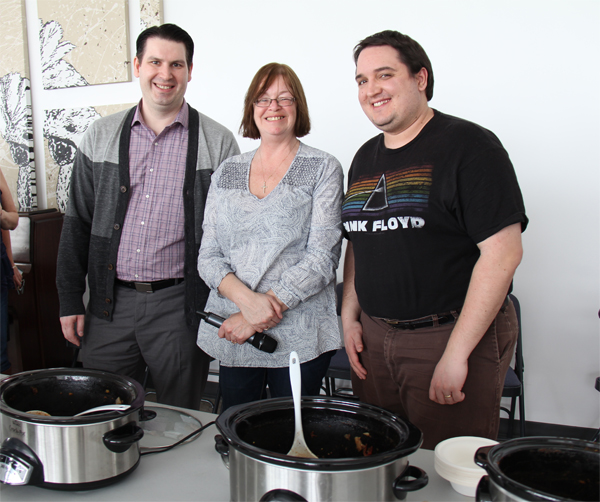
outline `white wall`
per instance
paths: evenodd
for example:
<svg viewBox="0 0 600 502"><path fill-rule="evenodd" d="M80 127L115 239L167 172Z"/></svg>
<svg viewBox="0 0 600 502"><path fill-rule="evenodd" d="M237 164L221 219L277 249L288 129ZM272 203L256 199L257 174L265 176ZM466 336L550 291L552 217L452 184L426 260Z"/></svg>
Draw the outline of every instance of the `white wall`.
<svg viewBox="0 0 600 502"><path fill-rule="evenodd" d="M600 100L599 37L600 3L596 0L382 0L370 3L356 0L228 1L164 0L165 21L176 23L189 31L196 43L195 67L186 98L192 105L236 132L239 126L243 96L256 69L273 60L291 65L304 82L314 127L305 142L336 155L347 170L357 148L377 132L362 113L357 101L351 48L362 38L382 29L398 29L421 42L433 62L436 84L432 107L479 123L497 133L512 157L523 192L530 223L524 237L525 257L515 277L515 292L521 301L523 318L527 420L590 427L599 427L599 394L592 385L599 374L599 276ZM26 0L28 19L35 136L38 176L43 177L42 129L44 108L132 102L139 98L137 82L43 92L40 83L35 0ZM132 52L139 25L138 1L129 0ZM240 138L243 152L258 145Z"/></svg>

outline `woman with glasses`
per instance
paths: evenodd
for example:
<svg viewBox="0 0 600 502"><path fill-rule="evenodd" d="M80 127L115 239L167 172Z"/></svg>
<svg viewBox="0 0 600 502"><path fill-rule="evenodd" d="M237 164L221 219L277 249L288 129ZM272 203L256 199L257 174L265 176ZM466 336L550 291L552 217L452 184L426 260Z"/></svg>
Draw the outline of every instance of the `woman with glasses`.
<svg viewBox="0 0 600 502"><path fill-rule="evenodd" d="M289 354L295 350L301 362L302 390L303 395L318 395L331 357L340 346L340 336L335 306L335 274L341 251L341 207L343 176L341 165L332 155L310 147L298 140L310 132L310 120L305 96L299 79L289 66L272 62L261 68L253 78L245 98L244 111L240 132L246 137L261 140L258 149L227 159L213 175L206 205L202 241L198 263L199 274L211 289L205 310L227 319L219 329L202 321L199 329L198 346L220 362L219 380L224 408L263 398L268 385L271 397L291 396L288 370ZM252 334L265 331L278 342L274 353L264 352L245 342Z"/></svg>

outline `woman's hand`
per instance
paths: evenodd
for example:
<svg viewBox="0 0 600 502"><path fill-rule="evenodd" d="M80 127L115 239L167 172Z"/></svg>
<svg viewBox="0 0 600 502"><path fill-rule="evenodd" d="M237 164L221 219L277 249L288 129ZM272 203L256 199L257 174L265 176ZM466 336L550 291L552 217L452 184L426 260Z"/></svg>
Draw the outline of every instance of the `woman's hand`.
<svg viewBox="0 0 600 502"><path fill-rule="evenodd" d="M240 312L238 313L234 314L224 321L218 332L218 337L227 339L227 340L235 344L242 344L251 336L255 333L254 327L248 323Z"/></svg>
<svg viewBox="0 0 600 502"><path fill-rule="evenodd" d="M281 320L283 316L283 310L278 300L273 294L253 293L243 302L238 305L244 318L253 328L255 332L260 332L276 326Z"/></svg>
<svg viewBox="0 0 600 502"><path fill-rule="evenodd" d="M268 294L256 293L250 289L236 277L234 273L229 273L223 279L218 289L219 293L235 303L247 323L253 327L254 332L261 332L275 326L281 321L283 310L279 301L270 290Z"/></svg>
<svg viewBox="0 0 600 502"><path fill-rule="evenodd" d="M13 273L14 271L13 280L16 289L18 289L21 287L22 279L22 275L20 270L15 266L13 266Z"/></svg>

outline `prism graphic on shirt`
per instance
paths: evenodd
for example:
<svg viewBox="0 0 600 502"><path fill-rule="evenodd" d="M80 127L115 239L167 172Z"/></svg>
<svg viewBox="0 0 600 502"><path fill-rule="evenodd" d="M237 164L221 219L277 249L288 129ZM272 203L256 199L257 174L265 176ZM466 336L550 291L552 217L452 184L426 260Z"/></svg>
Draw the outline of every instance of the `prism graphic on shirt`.
<svg viewBox="0 0 600 502"><path fill-rule="evenodd" d="M411 167L389 172L363 176L354 181L349 188L344 199L342 207L342 218L346 232L375 232L408 228L421 228L426 224L422 214L428 207L432 178L433 166L428 165Z"/></svg>

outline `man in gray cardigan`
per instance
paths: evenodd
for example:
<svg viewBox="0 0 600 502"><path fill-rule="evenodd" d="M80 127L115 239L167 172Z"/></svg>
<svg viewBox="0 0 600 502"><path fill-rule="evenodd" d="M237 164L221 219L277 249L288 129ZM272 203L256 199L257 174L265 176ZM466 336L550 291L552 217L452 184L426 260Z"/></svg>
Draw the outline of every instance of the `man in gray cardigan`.
<svg viewBox="0 0 600 502"><path fill-rule="evenodd" d="M141 381L148 365L160 403L198 409L207 377L210 358L195 345L199 319L196 311L204 307L209 290L197 273L197 257L202 235L204 207L212 173L226 158L239 153L237 143L229 130L190 107L184 100L187 84L191 79L194 43L188 33L171 23L147 29L138 36L134 72L139 79L143 97L137 107L97 120L87 131L78 149L73 169L69 200L60 241L57 275L62 330L66 339L80 347L84 367L124 374ZM83 301L87 277L89 288L89 302L86 310Z"/></svg>

